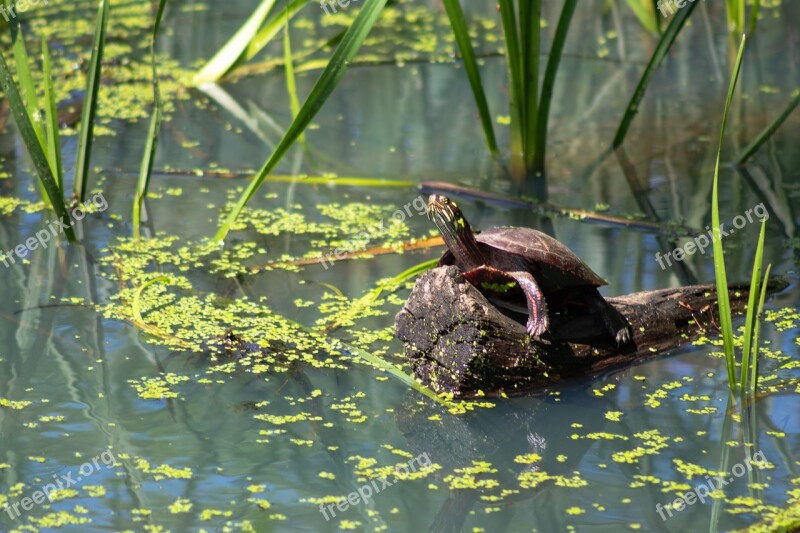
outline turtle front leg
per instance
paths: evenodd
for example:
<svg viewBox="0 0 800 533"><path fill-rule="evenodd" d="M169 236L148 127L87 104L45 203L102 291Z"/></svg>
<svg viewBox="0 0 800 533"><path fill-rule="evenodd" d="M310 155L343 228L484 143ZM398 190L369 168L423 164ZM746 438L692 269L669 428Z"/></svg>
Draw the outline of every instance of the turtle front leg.
<svg viewBox="0 0 800 533"><path fill-rule="evenodd" d="M549 326L549 322L546 302L539 286L531 274L526 271L505 271L485 264L475 269L464 273L465 278L480 290L489 290L489 299L496 305L506 308L512 309L517 313L516 304L512 307L508 305L509 301L504 298L504 293L514 286L503 287L499 280L505 280L512 281L518 285L525 295L529 317L526 328L530 335L539 337L545 333ZM518 311L522 311L521 306Z"/></svg>
<svg viewBox="0 0 800 533"><path fill-rule="evenodd" d="M549 321L546 302L540 288L530 272L520 271L507 272L517 283L524 293L526 298L529 314L526 328L529 334L536 337L541 337L547 330L549 326Z"/></svg>

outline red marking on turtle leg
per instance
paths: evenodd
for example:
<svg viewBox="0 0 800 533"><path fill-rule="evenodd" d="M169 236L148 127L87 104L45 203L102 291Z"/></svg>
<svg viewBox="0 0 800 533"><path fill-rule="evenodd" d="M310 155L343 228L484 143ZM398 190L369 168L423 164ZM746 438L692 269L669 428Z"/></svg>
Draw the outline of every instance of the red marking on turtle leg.
<svg viewBox="0 0 800 533"><path fill-rule="evenodd" d="M549 326L549 321L547 307L544 297L538 285L532 275L529 272L519 271L507 273L514 279L525 294L529 312L529 319L527 325L527 330L530 335L539 337L545 333Z"/></svg>

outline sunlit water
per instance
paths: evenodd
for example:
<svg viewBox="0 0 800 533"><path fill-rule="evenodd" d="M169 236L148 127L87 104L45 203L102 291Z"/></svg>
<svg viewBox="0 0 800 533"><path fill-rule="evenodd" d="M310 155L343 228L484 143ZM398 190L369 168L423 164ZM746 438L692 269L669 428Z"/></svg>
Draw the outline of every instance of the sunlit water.
<svg viewBox="0 0 800 533"><path fill-rule="evenodd" d="M128 216L147 124L110 123L118 135L98 139L94 160L109 207L78 225L84 246L49 246L0 271L0 399L32 403L0 405L0 491L12 506L58 480L75 492L58 492L54 501L0 514L0 530L61 525L68 531L169 529L173 531L274 530L463 530L510 531L730 530L753 524L798 498L800 406L796 383L758 401L750 418L728 417L725 365L717 347L691 345L620 372L575 382L536 397L498 400L457 417L372 368L346 361L346 371L297 365L289 372L255 374L244 370L210 373L205 354L167 349L129 323L102 317L91 304L106 304L119 290L112 268L99 262L119 236L130 236ZM653 81L624 147L633 171L626 174L613 154L591 174L586 169L607 146L654 44L621 1L607 14L598 1L579 6L556 86L548 158L548 201L561 206L621 214L651 212L659 219L701 229L710 223L709 200L717 138L728 77L729 53L722 9L712 8L707 26L700 9ZM504 194L511 186L489 159L464 71L453 63L412 62L351 68L308 132L309 152L291 152L277 172L448 181ZM164 126L156 168L251 171L261 165L291 118L283 74L281 70L222 86L257 125L252 127L194 89ZM266 296L273 311L308 326L321 316L318 306L297 307L295 299L317 302L328 283L354 299L382 280L442 252L434 249L298 269L269 271L235 281L199 269L186 274L199 289L232 298ZM764 202L769 212L766 259L775 273L792 277L797 258L798 120L796 112L742 173L722 168L722 211L728 220ZM671 250L653 231L560 218L551 221L555 234L609 282L605 295L714 281L711 253L693 255L682 268L660 268L654 254ZM797 4L766 11L749 48L725 150L735 154L783 109L798 81ZM231 189L244 181L191 175L157 175L150 204L151 229L193 243L214 233ZM158 49L188 66L210 56L248 15L252 2L217 3L198 11L188 2L174 2ZM310 220L324 220L316 206L360 202L385 206L388 213L421 195L413 188L327 186L302 183L266 183L250 204L256 208L299 210ZM12 126L2 139L5 179L0 181L1 195L37 200L23 146ZM247 264L265 264L285 254L301 257L318 236L287 231L273 237L240 230L228 241L254 240L268 251ZM758 227L750 223L725 241L729 280L748 280ZM475 227L539 224L531 213L463 200L460 204ZM18 211L0 218L0 243L5 251L27 240L55 217ZM494 115L507 115L505 62L493 55L482 66ZM725 499L707 497L679 512L664 507L723 467ZM167 374L190 377L173 386L176 399L142 399L131 381ZM781 331L768 322L761 336L770 349L797 358L797 318ZM415 457L432 467L404 480L389 473L384 484L371 469L403 464ZM796 378L798 373L767 357L759 370L773 385ZM319 503L368 489L374 494L321 513ZM796 283L768 303L771 310L797 306ZM390 327L399 305L358 325L375 330ZM418 213L406 220L411 238L429 235L432 226ZM299 74L299 93L306 96L319 71ZM494 7L467 4L469 14L496 19ZM501 146L507 146L507 126L496 124ZM754 455L766 460L747 470L744 461ZM399 356L403 347L395 340L386 355ZM277 122L278 131L264 125L265 114ZM307 16L316 20L322 11L311 5ZM443 16L437 2L428 11ZM498 51L488 40L482 50Z"/></svg>

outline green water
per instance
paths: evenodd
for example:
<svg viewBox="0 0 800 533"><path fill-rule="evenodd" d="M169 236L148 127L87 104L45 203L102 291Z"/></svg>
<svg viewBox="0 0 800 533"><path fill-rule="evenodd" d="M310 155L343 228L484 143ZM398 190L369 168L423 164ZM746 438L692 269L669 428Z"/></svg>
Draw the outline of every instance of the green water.
<svg viewBox="0 0 800 533"><path fill-rule="evenodd" d="M215 233L224 209L271 151L292 117L282 68L221 85L230 100L195 89L167 88L169 120L164 124L148 208L148 232L174 243L139 267L140 250L128 250L129 214L147 127L146 120L102 120L108 131L95 145L91 189L102 192L109 208L87 216L77 227L83 244L34 249L24 260L0 269L0 504L21 505L0 514L0 530L263 531L459 531L724 531L743 528L769 518L800 499L800 442L796 265L800 156L796 142L800 117L796 111L742 172L724 166L720 176L723 220L764 204L769 213L765 261L793 284L769 302L770 315L762 335L768 351L761 364L763 395L746 416L726 417L728 389L720 346L692 344L623 371L573 382L535 397L470 402L464 414L453 414L386 374L326 346L304 349L300 334L276 315L309 327L341 319L350 303L383 280L443 252L436 248L356 260L252 272L176 257ZM656 40L642 29L624 2L585 1L578 8L557 82L550 124L547 201L560 206L703 228L710 223L709 196L730 58L723 7L703 2L648 90L625 145L626 167L615 154L590 170L609 142ZM505 195L516 188L488 155L464 70L446 59L453 46L439 2L400 6L397 19L385 22L365 49L381 61L352 67L307 133L308 148L291 151L275 174L377 178L392 182L446 181ZM265 183L249 205L259 211L225 240L228 250L258 249L232 264L254 267L326 252L421 196L416 186L344 186L302 181ZM460 204L474 227L551 224L553 233L609 282L606 296L714 280L711 253L695 254L681 265L662 269L654 256L674 248L659 231L562 217L548 221L523 210L461 198ZM800 5L787 2L766 9L749 46L724 151L731 158L781 112L800 82L796 28ZM263 323L230 317L233 332L275 325L294 361L212 360L203 346L179 347L119 317L121 289L162 273L172 280L143 289L142 319L153 326L162 310L179 331L222 333L189 298L212 298L218 308L246 299L269 307ZM208 3L171 0L158 50L186 71L210 57L252 11L254 2ZM38 194L22 142L9 118L0 142L3 161L0 197L24 199L32 208L0 206L0 248L8 251L43 229L55 217L35 206ZM495 6L471 1L464 6L480 37L482 69L501 147L508 145L506 73ZM398 363L402 345L386 338L410 286L404 285L369 315L327 333ZM85 2L30 12L25 19L38 33L80 23L88 36L93 15ZM729 280L748 280L759 227L749 223L725 240ZM150 23L114 18L138 2L112 2L112 41L123 57L142 59L142 35ZM338 26L311 2L292 36L299 50L308 38L329 37ZM674 512L663 507L707 480L712 471L732 479L722 493ZM432 235L432 224L413 208L402 224L369 244L378 246ZM48 502L23 508L21 502L56 480L71 485ZM320 71L298 72L299 96L306 96ZM88 40L64 41L63 57L89 50ZM335 502L366 486L373 494L337 508ZM64 139L65 165L71 177L75 136ZM416 457L415 471L396 470ZM269 48L259 59L271 59L281 48ZM544 10L551 28L557 11ZM121 80L111 75L105 90Z"/></svg>

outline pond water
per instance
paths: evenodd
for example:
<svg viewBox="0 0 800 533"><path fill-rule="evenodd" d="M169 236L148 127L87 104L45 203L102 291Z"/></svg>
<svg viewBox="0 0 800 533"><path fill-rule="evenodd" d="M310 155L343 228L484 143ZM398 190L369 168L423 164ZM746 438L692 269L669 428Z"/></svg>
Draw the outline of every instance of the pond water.
<svg viewBox="0 0 800 533"><path fill-rule="evenodd" d="M730 404L720 343L704 339L622 371L572 382L531 397L488 399L443 407L355 355L359 349L400 364L403 346L391 337L394 317L408 296L413 278L371 299L360 299L379 283L442 253L439 247L322 264L297 262L328 253L384 220L369 246L389 246L436 234L419 207L421 181L442 181L515 197L515 187L488 154L465 71L450 57L454 44L440 2L399 2L384 18L306 134L307 145L291 151L274 174L307 178L266 181L220 252L205 244L250 177L272 150L292 118L283 69L265 70L204 90L188 88L191 75L242 24L256 3L170 1L159 44L167 108L148 205L147 240L133 242L129 215L147 130L148 94L146 38L151 19L148 2L112 2L109 54L90 188L97 204L76 227L83 244L40 247L2 270L0 312L0 503L0 531L291 531L461 531L728 531L771 522L800 500L800 387L796 269L800 162L797 112L741 171L724 165L720 175L723 220L761 206L769 212L765 259L791 285L769 301L760 371L762 395L744 414ZM702 3L651 84L624 146L625 153L596 162L606 149L655 43L622 1L581 0L569 36L553 99L547 162L547 199L553 205L701 230L710 223L711 178L731 59L722 3ZM546 221L529 211L465 197L458 201L474 227L544 225L607 281L605 296L714 281L710 252L662 269L655 257L674 248L666 233L646 224L626 226L560 216ZM799 3L768 4L750 41L724 149L729 160L783 110L800 81ZM55 219L41 204L30 162L11 118L0 140L0 248L9 251ZM83 83L69 72L85 67L94 15L92 2L50 3L24 15L31 35L48 35L58 60L62 97ZM506 70L495 3L466 2L500 146L508 146ZM294 50L303 50L348 24L355 9L327 16L311 2L294 21ZM729 280L749 280L759 224L748 224L725 240ZM263 345L264 357L233 358L211 353L226 330ZM717 475L728 485L679 511L666 505ZM48 485L62 484L50 501L12 508ZM307 96L320 70L298 68L298 93ZM75 135L63 138L65 167L71 177ZM548 2L543 15L552 29L561 5ZM270 47L255 62L281 57L280 47ZM392 223L390 215L408 205L405 221ZM372 180L333 183L332 177Z"/></svg>

